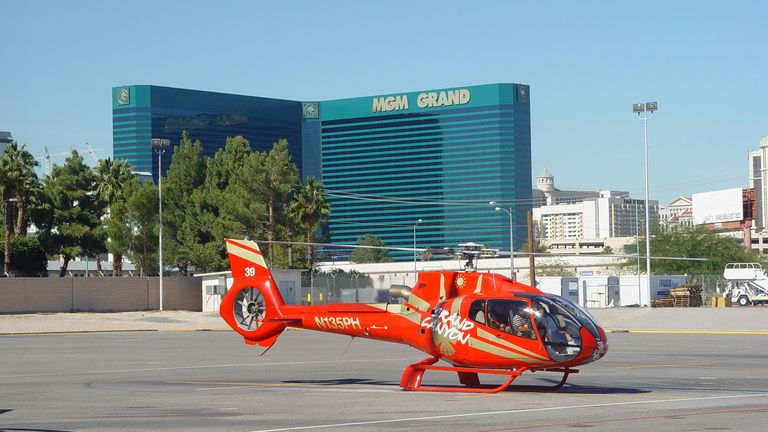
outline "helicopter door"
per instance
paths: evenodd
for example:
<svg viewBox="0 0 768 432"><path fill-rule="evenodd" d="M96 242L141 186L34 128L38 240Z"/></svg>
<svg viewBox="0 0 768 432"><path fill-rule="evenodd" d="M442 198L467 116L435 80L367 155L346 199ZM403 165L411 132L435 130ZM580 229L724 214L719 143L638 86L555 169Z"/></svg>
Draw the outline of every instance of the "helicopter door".
<svg viewBox="0 0 768 432"><path fill-rule="evenodd" d="M495 330L499 337L514 336L527 339L536 339L536 335L532 322L529 304L525 301L519 300L497 299L499 300L488 300L486 309L487 309L488 326Z"/></svg>
<svg viewBox="0 0 768 432"><path fill-rule="evenodd" d="M450 356L458 354L466 354L471 336L476 326L475 322L460 314L461 300L452 300L438 305L432 311L430 319L430 324L433 342L442 356Z"/></svg>
<svg viewBox="0 0 768 432"><path fill-rule="evenodd" d="M536 339L536 334L532 323L529 304L525 301L515 300L500 299L496 300L478 300L472 303L469 309L469 317L477 323L490 329L492 334L499 338L505 338L508 336L513 336L522 337L528 339Z"/></svg>

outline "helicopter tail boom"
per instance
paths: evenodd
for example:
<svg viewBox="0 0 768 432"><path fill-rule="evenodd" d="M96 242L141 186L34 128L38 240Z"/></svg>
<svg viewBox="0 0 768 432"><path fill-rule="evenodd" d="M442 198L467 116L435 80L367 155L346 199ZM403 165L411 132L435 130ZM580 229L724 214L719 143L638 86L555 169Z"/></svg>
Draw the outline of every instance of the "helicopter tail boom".
<svg viewBox="0 0 768 432"><path fill-rule="evenodd" d="M267 350L272 346L283 331L293 321L284 317L283 310L285 303L257 244L251 241L226 239L226 243L233 280L232 286L222 300L220 307L220 314L230 327L243 336L247 344L264 346Z"/></svg>

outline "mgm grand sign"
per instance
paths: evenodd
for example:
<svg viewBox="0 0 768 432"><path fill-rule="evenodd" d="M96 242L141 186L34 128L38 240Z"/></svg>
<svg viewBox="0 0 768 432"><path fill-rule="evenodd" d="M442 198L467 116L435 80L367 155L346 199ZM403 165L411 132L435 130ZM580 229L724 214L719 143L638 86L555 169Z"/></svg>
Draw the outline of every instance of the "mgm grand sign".
<svg viewBox="0 0 768 432"><path fill-rule="evenodd" d="M470 100L470 91L466 89L458 89L456 90L451 90L427 92L420 93L416 98L416 105L420 108L429 108L467 104ZM409 99L407 94L402 95L375 97L372 101L372 113L409 110Z"/></svg>

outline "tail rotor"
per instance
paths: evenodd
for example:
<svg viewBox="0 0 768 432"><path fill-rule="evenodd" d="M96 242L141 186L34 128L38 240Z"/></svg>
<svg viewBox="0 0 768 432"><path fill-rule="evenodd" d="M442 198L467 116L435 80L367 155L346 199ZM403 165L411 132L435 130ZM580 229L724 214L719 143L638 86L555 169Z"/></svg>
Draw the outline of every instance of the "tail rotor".
<svg viewBox="0 0 768 432"><path fill-rule="evenodd" d="M233 313L239 327L244 330L251 331L258 329L264 321L266 313L265 299L259 290L251 287L243 289L238 292L233 307Z"/></svg>
<svg viewBox="0 0 768 432"><path fill-rule="evenodd" d="M270 348L291 320L285 320L281 309L285 304L270 271L267 267L258 245L254 241L226 239L228 254L233 277L232 286L222 300L220 307L220 314L233 330L242 335L247 344L256 344Z"/></svg>

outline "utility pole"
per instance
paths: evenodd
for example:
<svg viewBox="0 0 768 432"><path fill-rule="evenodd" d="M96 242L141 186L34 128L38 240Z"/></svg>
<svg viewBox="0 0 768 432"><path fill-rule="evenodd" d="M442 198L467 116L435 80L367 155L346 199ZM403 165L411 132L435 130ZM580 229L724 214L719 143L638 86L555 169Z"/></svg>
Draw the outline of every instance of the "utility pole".
<svg viewBox="0 0 768 432"><path fill-rule="evenodd" d="M530 286L536 287L535 274L535 259L534 255L535 249L534 244L534 235L532 214L532 210L529 210L527 214L528 232L529 263L530 281Z"/></svg>

